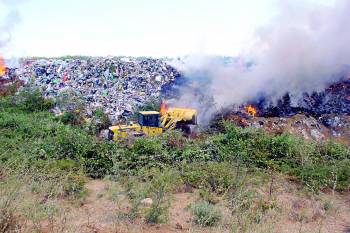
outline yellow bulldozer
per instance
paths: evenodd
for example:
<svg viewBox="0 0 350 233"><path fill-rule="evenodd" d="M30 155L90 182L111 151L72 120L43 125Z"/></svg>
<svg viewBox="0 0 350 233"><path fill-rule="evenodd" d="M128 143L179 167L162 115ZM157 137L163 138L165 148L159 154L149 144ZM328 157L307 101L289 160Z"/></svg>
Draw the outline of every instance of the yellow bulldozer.
<svg viewBox="0 0 350 233"><path fill-rule="evenodd" d="M197 110L189 108L169 108L164 104L162 103L160 111L142 111L138 112L138 123L130 122L126 124L122 125L117 125L109 127L108 139L117 141L125 139L131 137L143 136L144 135L153 136L161 134L165 131L170 129L178 129L182 130L186 134L190 134L195 126L197 125Z"/></svg>

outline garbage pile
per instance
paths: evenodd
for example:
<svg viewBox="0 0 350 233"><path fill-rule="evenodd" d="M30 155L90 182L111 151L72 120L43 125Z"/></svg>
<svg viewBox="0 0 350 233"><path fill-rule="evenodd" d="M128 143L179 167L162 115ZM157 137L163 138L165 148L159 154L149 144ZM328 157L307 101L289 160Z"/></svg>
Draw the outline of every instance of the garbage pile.
<svg viewBox="0 0 350 233"><path fill-rule="evenodd" d="M76 95L84 98L86 111L89 115L94 109L103 109L106 114L110 117L112 121L116 121L133 114L135 109L144 104L152 98L160 98L161 92L163 87L172 82L181 75L174 68L170 66L164 61L159 59L143 58L89 58L85 59L54 59L26 60L17 71L18 78L23 81L41 89L45 97L50 97L57 98L65 93L72 92ZM55 113L67 110L58 108Z"/></svg>
<svg viewBox="0 0 350 233"><path fill-rule="evenodd" d="M260 116L270 117L279 116L292 116L299 113L306 113L315 116L319 116L325 114L350 114L350 75L346 76L342 80L332 84L323 91L310 94L305 93L301 99L297 103L291 104L291 100L289 95L287 94L282 98L278 102L276 105L267 105L263 100L256 104L257 108L259 108Z"/></svg>
<svg viewBox="0 0 350 233"><path fill-rule="evenodd" d="M350 145L350 75L337 82L330 85L321 92L309 94L305 94L296 104L292 102L288 93L275 104L267 103L264 99L252 103L246 106L233 106L215 117L212 127L217 127L216 121L224 118L242 127L248 127L261 128L271 133L276 134L287 132L304 138L318 141L322 141L330 139L334 139ZM248 111L247 106L256 108L254 113Z"/></svg>
<svg viewBox="0 0 350 233"><path fill-rule="evenodd" d="M112 124L132 116L137 108L142 106L150 100L163 98L168 99L176 98L180 94L179 89L184 88L188 80L163 60L147 58L69 58L65 59L50 59L28 60L23 61L20 67L15 69L7 69L5 74L0 78L0 84L9 85L11 80L19 80L18 85L26 84L40 88L44 96L60 100L68 96L68 102L74 105L80 101L74 96L79 96L82 100L87 117L91 116L94 110L101 109L109 116ZM308 139L323 140L334 138L350 144L350 75L346 75L342 80L331 85L320 93L305 94L297 104L287 94L276 103L272 104L263 99L250 103L246 106L233 106L217 114L211 123L214 127L217 122L223 119L227 119L243 127L263 128L269 132L274 133L290 132ZM59 101L54 111L56 115L71 109L69 105L61 105ZM251 108L255 111L247 111Z"/></svg>
<svg viewBox="0 0 350 233"><path fill-rule="evenodd" d="M222 118L240 127L246 128L249 127L261 129L271 134L277 135L287 133L310 140L321 141L325 141L331 139L350 145L350 114L326 114L319 117L312 116L304 113L299 113L293 116L275 117L267 117L253 116L241 110L241 111L226 112L224 115L219 116L211 123L211 128L215 130L222 130L219 122Z"/></svg>
<svg viewBox="0 0 350 233"><path fill-rule="evenodd" d="M16 89L21 88L19 87L23 86L24 82L18 79L16 75L16 70L17 69L13 68L4 67L2 70L0 66L0 96L4 96L16 91Z"/></svg>

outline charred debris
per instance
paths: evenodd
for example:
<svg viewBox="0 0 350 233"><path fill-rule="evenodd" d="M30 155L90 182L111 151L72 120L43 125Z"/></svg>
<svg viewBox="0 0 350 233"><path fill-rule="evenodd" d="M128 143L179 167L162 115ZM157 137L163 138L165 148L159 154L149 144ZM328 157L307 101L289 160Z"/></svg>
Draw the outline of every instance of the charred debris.
<svg viewBox="0 0 350 233"><path fill-rule="evenodd" d="M271 133L278 134L286 132L309 139L320 141L332 139L350 144L350 77L348 76L339 81L331 84L321 92L316 92L309 94L305 93L296 103L292 101L289 94L285 95L274 104L263 98L243 106L233 106L224 110L215 116L211 124L211 128L215 129L219 129L219 121L223 119L228 120L241 127L248 127L261 128Z"/></svg>

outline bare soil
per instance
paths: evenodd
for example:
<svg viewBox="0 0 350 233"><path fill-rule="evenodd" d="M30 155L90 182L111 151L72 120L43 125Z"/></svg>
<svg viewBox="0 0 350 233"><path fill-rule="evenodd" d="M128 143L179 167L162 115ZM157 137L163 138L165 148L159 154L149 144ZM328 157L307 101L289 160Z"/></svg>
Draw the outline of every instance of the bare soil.
<svg viewBox="0 0 350 233"><path fill-rule="evenodd" d="M132 222L128 218L123 218L121 213L127 213L130 207L127 197L123 193L121 186L115 188L118 198L113 200L108 194L108 189L111 185L111 181L97 180L91 180L85 185L89 191L87 197L82 201L78 203L73 203L70 201L62 200L60 204L65 211L65 226L61 232L104 233L134 233L155 233L178 232L204 232L208 233L215 232L244 232L240 230L231 230L232 224L236 222L236 218L232 218L231 212L223 201L215 205L224 213L224 217L219 226L213 227L201 227L193 223L193 217L188 209L189 205L199 199L197 192L181 192L173 194L172 204L169 210L169 221L165 224L152 225L146 224L144 220L140 218ZM274 188L274 197L278 207L273 211L266 213L266 218L263 224L257 224L250 227L247 232L295 233L304 232L330 233L341 232L345 233L350 231L350 196L347 194L329 193L325 193L315 196L311 196L298 192L295 184L286 183L285 188L281 188L285 185L281 183ZM259 192L264 195L268 196L269 194L265 186ZM49 227L42 232L51 232ZM327 202L328 207L324 208Z"/></svg>

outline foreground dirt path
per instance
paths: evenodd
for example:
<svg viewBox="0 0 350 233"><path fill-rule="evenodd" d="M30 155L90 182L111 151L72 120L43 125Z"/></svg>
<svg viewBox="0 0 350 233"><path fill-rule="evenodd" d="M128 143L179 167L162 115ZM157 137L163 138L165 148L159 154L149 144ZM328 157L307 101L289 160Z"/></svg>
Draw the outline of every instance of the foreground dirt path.
<svg viewBox="0 0 350 233"><path fill-rule="evenodd" d="M89 192L84 201L80 204L64 203L67 215L66 228L67 232L98 233L135 233L149 233L186 232L195 233L203 232L207 233L216 232L229 232L230 227L229 224L233 222L228 213L227 213L220 227L204 228L197 226L192 223L192 217L188 209L189 205L198 199L197 193L177 193L173 194L172 204L169 210L169 220L167 224L161 224L152 226L144 223L141 219L131 222L126 219L121 217L121 213L127 213L130 207L128 201L122 188L118 186L114 187L114 192L115 200L112 200L107 191L112 182L101 180L91 180L85 185ZM264 225L258 225L257 229L250 229L254 232L265 232L260 230L271 229L266 232L276 233L285 232L297 233L301 232L350 233L350 196L336 195L335 196L324 194L321 198L332 198L332 210L327 213L323 210L322 201L311 198L301 197L291 193L280 192L276 195L279 208L275 216L271 218L270 228Z"/></svg>
<svg viewBox="0 0 350 233"><path fill-rule="evenodd" d="M149 233L153 232L157 233L172 232L188 232L191 226L190 220L190 214L186 209L187 206L194 201L194 196L190 193L175 194L174 197L173 204L170 210L170 222L166 225L159 225L151 226L138 221L132 223L127 220L118 218L118 214L122 212L126 212L129 208L127 201L128 200L121 197L121 203L116 203L106 198L103 194L105 195L108 182L101 180L91 180L85 185L89 192L87 197L81 206L69 207L69 215L67 225L74 226L69 230L86 233L105 233L109 232L124 233L132 232L139 233Z"/></svg>

